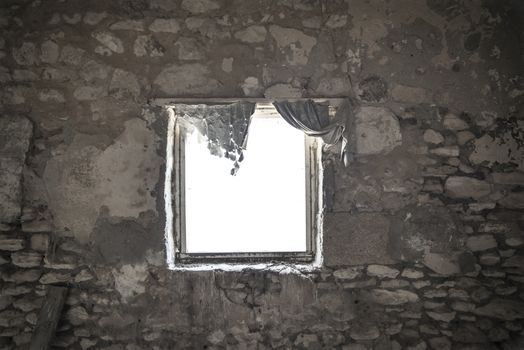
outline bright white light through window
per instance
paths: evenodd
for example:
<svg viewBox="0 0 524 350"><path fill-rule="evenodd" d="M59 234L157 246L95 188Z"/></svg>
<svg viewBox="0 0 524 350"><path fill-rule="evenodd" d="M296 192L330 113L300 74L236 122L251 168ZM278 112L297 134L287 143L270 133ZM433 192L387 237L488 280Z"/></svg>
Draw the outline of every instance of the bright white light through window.
<svg viewBox="0 0 524 350"><path fill-rule="evenodd" d="M305 137L303 133L287 124L275 111L275 117L262 116L257 113L253 115L249 131L247 149L244 153L244 159L236 176L230 176L232 161L214 156L208 152L206 142L200 142L197 130L186 136L185 151L185 223L186 253L234 253L257 252L306 252L306 160Z"/></svg>

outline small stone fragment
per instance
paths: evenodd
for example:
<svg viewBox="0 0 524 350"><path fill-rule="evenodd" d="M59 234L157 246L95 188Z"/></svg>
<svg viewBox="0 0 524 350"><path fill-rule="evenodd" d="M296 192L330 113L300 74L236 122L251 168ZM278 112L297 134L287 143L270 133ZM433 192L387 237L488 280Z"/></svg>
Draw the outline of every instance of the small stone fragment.
<svg viewBox="0 0 524 350"><path fill-rule="evenodd" d="M453 198L469 198L478 199L486 196L491 193L491 185L485 181L475 179L470 177L460 176L451 176L446 180L445 185L445 191L447 195Z"/></svg>
<svg viewBox="0 0 524 350"><path fill-rule="evenodd" d="M15 266L26 268L35 267L40 266L40 265L42 261L42 254L34 252L18 252L11 254L11 258L12 262Z"/></svg>
<svg viewBox="0 0 524 350"><path fill-rule="evenodd" d="M402 272L401 276L410 279L417 279L422 278L424 277L424 273L422 271L410 268L405 268Z"/></svg>
<svg viewBox="0 0 524 350"><path fill-rule="evenodd" d="M74 47L70 45L67 45L63 47L63 48L60 55L59 61L71 65L79 65L85 52L83 49Z"/></svg>
<svg viewBox="0 0 524 350"><path fill-rule="evenodd" d="M379 329L375 326L367 326L361 325L363 326L358 326L350 328L350 337L355 340L359 341L360 340L372 340L377 339L380 335Z"/></svg>
<svg viewBox="0 0 524 350"><path fill-rule="evenodd" d="M403 290L399 290L391 291L383 289L374 289L370 292L371 300L377 303L384 305L399 305L407 303L415 302L419 300L418 296L414 293L409 291Z"/></svg>
<svg viewBox="0 0 524 350"><path fill-rule="evenodd" d="M438 156L445 157L458 157L460 154L460 149L456 146L448 146L446 147L441 147L433 149L430 150L430 153Z"/></svg>
<svg viewBox="0 0 524 350"><path fill-rule="evenodd" d="M40 60L44 63L56 63L58 59L59 55L59 47L55 42L50 40L45 40L41 45L41 49Z"/></svg>
<svg viewBox="0 0 524 350"><path fill-rule="evenodd" d="M140 94L140 85L137 78L133 73L120 69L116 69L113 74L109 87L109 94L114 97L118 99L122 99L131 98L136 101Z"/></svg>
<svg viewBox="0 0 524 350"><path fill-rule="evenodd" d="M333 275L336 279L345 280L355 279L361 275L361 268L344 268L346 269L342 269L336 270L333 274Z"/></svg>
<svg viewBox="0 0 524 350"><path fill-rule="evenodd" d="M173 18L169 19L166 19L160 18L159 19L155 19L150 26L149 29L152 32L156 32L171 33L175 34L180 30L180 26L177 20Z"/></svg>
<svg viewBox="0 0 524 350"><path fill-rule="evenodd" d="M108 28L111 30L123 30L130 31L128 30L135 31L144 31L144 25L143 21L139 20L122 20L124 21L120 21L113 24Z"/></svg>
<svg viewBox="0 0 524 350"><path fill-rule="evenodd" d="M369 265L367 269L367 274L371 276L375 276L381 278L394 278L399 275L399 270L387 266L381 265Z"/></svg>
<svg viewBox="0 0 524 350"><path fill-rule="evenodd" d="M92 86L83 86L78 88L73 92L73 96L78 100L83 101L95 100L107 95L107 93L104 88L100 87Z"/></svg>
<svg viewBox="0 0 524 350"><path fill-rule="evenodd" d="M445 127L450 130L459 131L464 130L469 128L469 126L466 122L455 115L450 113L445 116L443 122L444 127Z"/></svg>
<svg viewBox="0 0 524 350"><path fill-rule="evenodd" d="M34 44L29 42L24 42L20 47L14 48L12 53L15 60L17 64L25 66L34 65L36 62L36 48Z"/></svg>
<svg viewBox="0 0 524 350"><path fill-rule="evenodd" d="M265 41L267 34L267 29L263 26L257 25L253 25L243 30L236 32L234 36L238 39L243 42L250 43L259 43Z"/></svg>
<svg viewBox="0 0 524 350"><path fill-rule="evenodd" d="M439 144L443 142L444 140L444 138L441 133L431 129L429 129L424 132L423 137L424 141L433 144Z"/></svg>
<svg viewBox="0 0 524 350"><path fill-rule="evenodd" d="M92 34L93 37L105 47L113 52L118 53L120 54L124 52L124 47L122 41L118 38L112 34L106 31L101 31L103 32L96 32Z"/></svg>
<svg viewBox="0 0 524 350"><path fill-rule="evenodd" d="M486 234L482 235L472 236L467 239L466 246L472 251L481 251L486 250L497 247L497 243L495 239L492 235Z"/></svg>
<svg viewBox="0 0 524 350"><path fill-rule="evenodd" d="M198 14L211 11L216 10L220 8L220 6L218 2L214 0L183 0L182 3L182 8L185 10L190 12L194 14Z"/></svg>

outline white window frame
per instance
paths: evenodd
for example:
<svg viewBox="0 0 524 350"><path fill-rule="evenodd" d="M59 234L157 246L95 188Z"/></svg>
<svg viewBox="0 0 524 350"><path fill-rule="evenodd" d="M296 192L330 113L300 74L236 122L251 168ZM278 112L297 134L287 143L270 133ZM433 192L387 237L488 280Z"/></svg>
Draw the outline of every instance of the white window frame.
<svg viewBox="0 0 524 350"><path fill-rule="evenodd" d="M322 143L320 138L305 137L306 147L306 219L306 252L210 253L186 253L185 248L184 164L185 160L184 145L184 136L179 123L175 123L175 115L173 107L176 103L191 104L218 104L231 103L240 101L253 102L257 104L257 109L264 110L273 109L272 104L274 100L257 98L227 98L223 99L211 98L172 98L170 99L157 99L150 101L150 105L160 106L166 109L169 118L167 148L165 190L166 212L166 249L167 261L170 268L175 269L187 266L205 267L215 264L239 264L245 266L280 263L306 267L319 267L322 263L322 220L323 216L322 199ZM312 98L316 102L325 102L329 104L330 116L334 115L335 111L334 106L340 105L342 99L334 98ZM307 99L287 98L288 102Z"/></svg>

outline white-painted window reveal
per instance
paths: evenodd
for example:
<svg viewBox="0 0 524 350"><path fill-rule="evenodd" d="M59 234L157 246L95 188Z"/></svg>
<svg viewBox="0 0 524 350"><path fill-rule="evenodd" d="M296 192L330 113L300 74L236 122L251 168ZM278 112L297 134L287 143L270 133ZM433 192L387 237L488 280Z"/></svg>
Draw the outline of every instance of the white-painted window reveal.
<svg viewBox="0 0 524 350"><path fill-rule="evenodd" d="M306 228L307 214L306 165L306 137L303 132L292 127L276 113L272 114L254 112L250 123L246 149L243 153L243 160L235 176L230 175L231 161L211 154L199 131L195 129L185 137L184 189L185 193L185 253L237 253L260 252L307 252Z"/></svg>

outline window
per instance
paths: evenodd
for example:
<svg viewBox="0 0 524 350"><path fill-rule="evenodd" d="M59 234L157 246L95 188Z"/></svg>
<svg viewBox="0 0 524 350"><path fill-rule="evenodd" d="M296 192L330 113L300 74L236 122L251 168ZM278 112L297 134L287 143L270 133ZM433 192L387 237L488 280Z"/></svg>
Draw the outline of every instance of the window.
<svg viewBox="0 0 524 350"><path fill-rule="evenodd" d="M319 168L320 154L318 138L309 137L288 124L277 112L273 106L267 103L258 103L250 123L246 149L243 153L243 160L235 176L230 173L232 161L212 155L198 130L177 123L174 133L173 195L175 259L176 263L215 262L244 262L283 261L304 262L311 261L315 258L318 211Z"/></svg>

